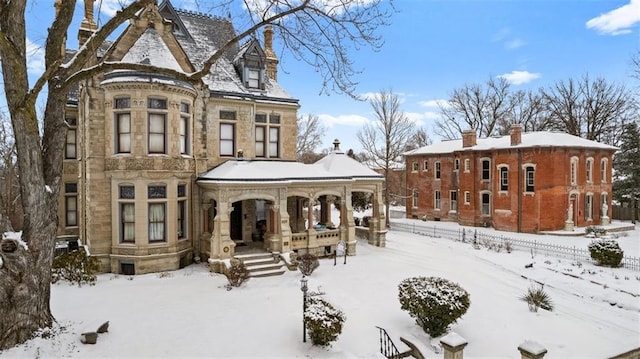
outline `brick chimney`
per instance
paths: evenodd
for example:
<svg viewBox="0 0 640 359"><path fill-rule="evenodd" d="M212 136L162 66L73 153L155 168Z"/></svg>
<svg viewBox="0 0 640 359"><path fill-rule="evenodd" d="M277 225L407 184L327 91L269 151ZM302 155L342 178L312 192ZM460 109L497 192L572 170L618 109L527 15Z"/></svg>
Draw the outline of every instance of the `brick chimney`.
<svg viewBox="0 0 640 359"><path fill-rule="evenodd" d="M266 25L264 29L264 35L265 51L267 63L267 75L271 80L277 81L277 66L279 61L273 49L273 30L272 25Z"/></svg>
<svg viewBox="0 0 640 359"><path fill-rule="evenodd" d="M522 140L522 125L520 124L513 124L511 127L510 132L511 146L515 146L521 144Z"/></svg>
<svg viewBox="0 0 640 359"><path fill-rule="evenodd" d="M462 136L463 148L475 146L477 143L477 139L475 130L466 130L462 132Z"/></svg>

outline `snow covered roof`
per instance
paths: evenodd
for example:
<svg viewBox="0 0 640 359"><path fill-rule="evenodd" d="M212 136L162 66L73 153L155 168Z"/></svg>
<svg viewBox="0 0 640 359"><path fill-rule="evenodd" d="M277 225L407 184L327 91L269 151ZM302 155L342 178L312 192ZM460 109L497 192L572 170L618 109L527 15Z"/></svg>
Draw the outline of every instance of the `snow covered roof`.
<svg viewBox="0 0 640 359"><path fill-rule="evenodd" d="M305 164L300 162L288 161L260 160L245 160L239 159L229 160L212 169L198 177L197 182L222 182L227 183L231 182L254 183L299 183L321 181L350 181L362 179L367 179L379 181L384 180L383 176L364 166L341 152L333 152L313 164Z"/></svg>
<svg viewBox="0 0 640 359"><path fill-rule="evenodd" d="M229 40L236 35L234 28L229 19L176 9L175 13L188 32L175 34L176 38L195 67L199 68L209 57ZM202 79L212 92L217 93L221 96L236 96L278 99L290 102L298 102L290 95L275 81L267 78L265 90L244 87L239 75L236 71L232 62L239 50L236 44L212 66L210 73Z"/></svg>
<svg viewBox="0 0 640 359"><path fill-rule="evenodd" d="M176 27L173 35L191 63L197 70L214 53L236 35L235 29L229 19L206 14L175 9L168 0L164 0L159 7L160 14L166 19L172 21ZM297 105L298 101L290 95L273 79L265 78L265 89L248 88L244 85L239 75L233 65L233 60L239 50L237 43L221 56L211 68L210 73L203 77L203 81L209 88L213 96L224 97L249 98L262 101L271 101L279 103L288 103ZM148 28L122 58L122 62L147 64L179 71L183 71L178 60L174 56L160 34L154 28ZM117 79L111 76L111 82L118 81L143 81L147 82L151 80L147 74L141 74L142 78L138 80L130 76ZM111 43L104 43L109 45L118 46L118 41ZM70 94L76 98L77 94Z"/></svg>
<svg viewBox="0 0 640 359"><path fill-rule="evenodd" d="M439 154L452 153L458 151L476 151L502 149L540 147L566 147L587 148L611 150L617 150L616 147L604 144L565 133L548 131L531 132L522 133L521 143L517 145L511 145L511 139L510 135L498 137L482 138L477 139L477 145L463 148L462 143L462 139L449 140L426 146L410 151L404 153L405 156L428 154Z"/></svg>

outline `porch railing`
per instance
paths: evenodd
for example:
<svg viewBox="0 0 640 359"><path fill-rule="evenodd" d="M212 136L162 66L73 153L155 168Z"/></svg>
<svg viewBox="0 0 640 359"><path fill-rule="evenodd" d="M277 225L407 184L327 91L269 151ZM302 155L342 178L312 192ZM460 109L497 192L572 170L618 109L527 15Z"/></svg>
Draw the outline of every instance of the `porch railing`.
<svg viewBox="0 0 640 359"><path fill-rule="evenodd" d="M379 330L380 344L380 351L382 355L389 359L397 359L401 358L401 354L384 328L376 326Z"/></svg>

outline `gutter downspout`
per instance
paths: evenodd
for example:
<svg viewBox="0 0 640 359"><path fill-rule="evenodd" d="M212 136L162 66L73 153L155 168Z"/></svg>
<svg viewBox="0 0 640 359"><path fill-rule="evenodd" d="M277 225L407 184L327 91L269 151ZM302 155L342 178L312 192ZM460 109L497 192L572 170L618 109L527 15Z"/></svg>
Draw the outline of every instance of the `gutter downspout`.
<svg viewBox="0 0 640 359"><path fill-rule="evenodd" d="M523 182L522 173L522 154L520 148L516 149L518 156L518 167L517 171L518 175L518 182L517 180L518 185L517 192L518 204L517 231L518 233L522 232L522 180Z"/></svg>

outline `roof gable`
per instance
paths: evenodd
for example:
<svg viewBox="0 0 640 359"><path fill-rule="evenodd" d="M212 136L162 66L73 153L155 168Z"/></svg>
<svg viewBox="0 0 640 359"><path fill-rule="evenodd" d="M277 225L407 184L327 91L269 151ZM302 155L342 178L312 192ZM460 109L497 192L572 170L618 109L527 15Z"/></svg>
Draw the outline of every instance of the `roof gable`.
<svg viewBox="0 0 640 359"><path fill-rule="evenodd" d="M194 68L187 55L173 33L174 26L172 20L166 20L159 12L158 7L154 4L150 4L147 8L143 9L131 22L120 37L115 41L105 55L106 61L120 61L132 63L140 63L186 72L193 72Z"/></svg>

